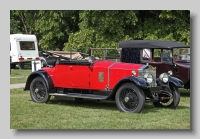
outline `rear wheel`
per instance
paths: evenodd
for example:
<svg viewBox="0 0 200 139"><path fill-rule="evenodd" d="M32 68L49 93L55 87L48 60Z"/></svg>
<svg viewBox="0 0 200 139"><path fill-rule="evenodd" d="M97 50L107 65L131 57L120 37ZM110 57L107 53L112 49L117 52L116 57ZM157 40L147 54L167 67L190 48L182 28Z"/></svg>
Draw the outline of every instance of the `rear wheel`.
<svg viewBox="0 0 200 139"><path fill-rule="evenodd" d="M121 85L116 94L115 98L118 109L123 112L130 112L139 113L143 109L145 102L145 96L143 90L138 87L132 83L126 83L122 85Z"/></svg>
<svg viewBox="0 0 200 139"><path fill-rule="evenodd" d="M30 85L30 95L33 101L39 103L46 103L50 98L51 97L48 92L47 86L43 78L39 77L37 77L34 79L33 80Z"/></svg>
<svg viewBox="0 0 200 139"><path fill-rule="evenodd" d="M154 106L157 107L173 108L175 109L178 105L180 101L180 93L178 89L175 85L170 85L170 87L172 95L170 98L170 96L165 94L162 94L158 97L160 97L160 100L157 102L153 102Z"/></svg>

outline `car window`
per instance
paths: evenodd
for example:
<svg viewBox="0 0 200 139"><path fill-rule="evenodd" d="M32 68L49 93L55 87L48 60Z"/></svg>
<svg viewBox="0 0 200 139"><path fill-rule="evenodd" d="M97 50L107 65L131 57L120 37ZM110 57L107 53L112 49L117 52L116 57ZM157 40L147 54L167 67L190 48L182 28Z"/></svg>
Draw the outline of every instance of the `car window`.
<svg viewBox="0 0 200 139"><path fill-rule="evenodd" d="M151 58L151 56L150 49L143 49L142 54L142 60L150 60Z"/></svg>
<svg viewBox="0 0 200 139"><path fill-rule="evenodd" d="M163 49L162 57L162 61L166 62L170 62L171 60L171 56L172 58L171 54L171 50L169 49Z"/></svg>
<svg viewBox="0 0 200 139"><path fill-rule="evenodd" d="M190 48L174 48L173 51L173 56L175 62L177 60L190 61Z"/></svg>
<svg viewBox="0 0 200 139"><path fill-rule="evenodd" d="M156 62L161 62L161 49L154 49L153 54L153 60L151 61Z"/></svg>

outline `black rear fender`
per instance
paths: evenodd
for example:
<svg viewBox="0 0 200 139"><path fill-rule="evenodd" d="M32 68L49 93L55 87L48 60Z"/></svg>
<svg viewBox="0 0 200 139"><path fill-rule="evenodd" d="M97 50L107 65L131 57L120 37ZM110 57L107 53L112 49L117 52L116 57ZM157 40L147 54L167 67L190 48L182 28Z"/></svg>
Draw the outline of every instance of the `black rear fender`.
<svg viewBox="0 0 200 139"><path fill-rule="evenodd" d="M47 86L48 91L49 90L53 88L54 88L54 84L50 76L47 72L42 70L37 70L39 71L35 71L33 72L28 76L24 90L24 91L29 90L30 90L30 85L33 79L39 76L43 78Z"/></svg>

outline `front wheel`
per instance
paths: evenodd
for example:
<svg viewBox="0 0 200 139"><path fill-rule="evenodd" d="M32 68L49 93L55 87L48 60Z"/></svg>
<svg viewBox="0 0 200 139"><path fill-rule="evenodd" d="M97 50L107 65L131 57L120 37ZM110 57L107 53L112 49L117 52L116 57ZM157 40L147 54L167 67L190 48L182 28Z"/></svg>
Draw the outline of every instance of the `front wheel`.
<svg viewBox="0 0 200 139"><path fill-rule="evenodd" d="M48 92L47 86L43 78L39 77L35 77L37 78L33 79L30 85L30 95L33 101L39 103L46 103L50 98L51 97Z"/></svg>
<svg viewBox="0 0 200 139"><path fill-rule="evenodd" d="M123 112L129 112L140 113L144 106L145 102L145 96L143 90L138 87L132 83L126 83L122 85L121 85L116 94L115 98L118 109Z"/></svg>
<svg viewBox="0 0 200 139"><path fill-rule="evenodd" d="M153 102L154 106L157 107L172 108L174 108L175 109L178 105L180 101L180 93L178 89L175 85L170 85L171 93L172 93L172 97L169 96L165 94L161 94L160 97L159 95L160 101L156 102Z"/></svg>

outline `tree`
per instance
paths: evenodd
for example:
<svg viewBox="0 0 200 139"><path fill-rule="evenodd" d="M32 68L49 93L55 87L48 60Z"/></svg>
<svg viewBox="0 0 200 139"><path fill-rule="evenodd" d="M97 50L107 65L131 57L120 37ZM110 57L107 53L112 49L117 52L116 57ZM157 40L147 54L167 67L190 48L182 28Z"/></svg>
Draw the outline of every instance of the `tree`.
<svg viewBox="0 0 200 139"><path fill-rule="evenodd" d="M80 19L79 28L81 29L74 33L74 32L69 35L68 43L66 41L64 50L68 50L73 49L78 51L87 52L90 47L101 47L118 48L118 42L122 40L165 40L176 41L185 44L190 44L190 11L180 10L182 11L176 10L169 11L163 10L164 11L152 10L139 11L125 10L127 11L121 10L108 10L110 11L102 10L87 10L85 11L80 11Z"/></svg>
<svg viewBox="0 0 200 139"><path fill-rule="evenodd" d="M10 11L10 34L12 34L23 33L24 31L22 27L21 28L21 24L22 26L21 21L18 17L19 16L17 16L12 12L14 11Z"/></svg>
<svg viewBox="0 0 200 139"><path fill-rule="evenodd" d="M64 46L64 43L68 41L68 35L72 32L76 31L80 28L78 27L79 19L79 11L72 11L52 10L15 10L11 12L13 12L15 16L19 18L20 19L24 29L23 28L23 33L28 34L35 34L37 37L38 42L40 49L45 50L53 50L56 48L60 48L61 50Z"/></svg>
<svg viewBox="0 0 200 139"><path fill-rule="evenodd" d="M36 20L35 18L37 14L36 13L37 11L17 10L13 10L12 12L14 15L19 17L21 21L22 25L23 23L24 30L23 28L24 32L22 33L28 34L32 34L34 29L34 25L36 24L34 24Z"/></svg>
<svg viewBox="0 0 200 139"><path fill-rule="evenodd" d="M74 51L78 51L87 52L90 47L101 47L118 48L118 42L122 40L167 40L179 42L185 44L190 45L190 11L186 10L127 10L84 10L80 11L76 10L12 10L11 13L11 28L10 32L31 34L35 34L38 40L39 46L42 50L55 50L56 47L62 50L68 50L73 49Z"/></svg>
<svg viewBox="0 0 200 139"><path fill-rule="evenodd" d="M73 32L78 31L79 27L78 28L79 15L79 11L63 11L61 10L51 11L41 10L43 11L39 11L38 16L40 17L35 23L35 31L39 33L41 37L39 43L42 49L51 50L55 50L55 48L58 48L62 50L64 46L64 43L68 41L68 37L71 32Z"/></svg>
<svg viewBox="0 0 200 139"><path fill-rule="evenodd" d="M69 40L66 44L65 42L65 46L64 50L74 49L74 50L86 52L88 51L89 47L113 47L117 48L118 46L118 41L122 39L132 38L131 36L132 32L129 29L134 27L134 24L135 26L138 19L134 14L138 12L136 11L119 11L115 10L111 11L103 11L105 10L99 11L88 10L84 11L80 11L80 22L79 24L80 30L74 33L70 33Z"/></svg>

